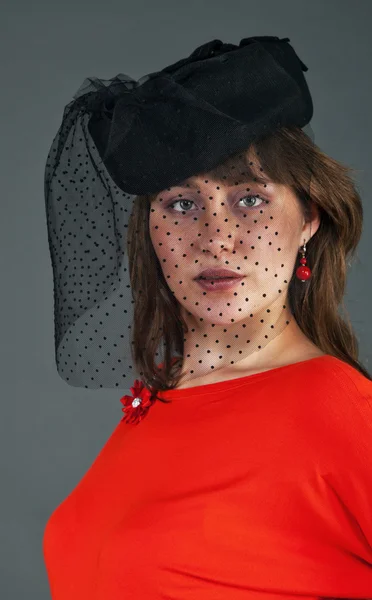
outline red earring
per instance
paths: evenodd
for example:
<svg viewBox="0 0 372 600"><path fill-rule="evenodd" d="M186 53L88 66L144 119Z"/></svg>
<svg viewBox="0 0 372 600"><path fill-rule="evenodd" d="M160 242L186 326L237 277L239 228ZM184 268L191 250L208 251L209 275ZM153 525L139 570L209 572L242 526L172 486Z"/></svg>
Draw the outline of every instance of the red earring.
<svg viewBox="0 0 372 600"><path fill-rule="evenodd" d="M300 261L301 266L297 268L296 272L296 276L303 282L310 279L312 274L310 268L306 266L307 260L305 256L306 250L306 240L304 240L304 244L301 251L302 257Z"/></svg>

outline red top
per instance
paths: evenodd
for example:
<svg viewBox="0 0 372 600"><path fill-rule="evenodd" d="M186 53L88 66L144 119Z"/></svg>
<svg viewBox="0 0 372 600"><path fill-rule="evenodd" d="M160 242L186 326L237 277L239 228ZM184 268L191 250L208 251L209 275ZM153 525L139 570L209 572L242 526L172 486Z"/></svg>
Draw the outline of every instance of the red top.
<svg viewBox="0 0 372 600"><path fill-rule="evenodd" d="M303 596L310 600L326 597L372 598L372 382L344 362L328 355L232 380L161 393L162 397L174 399L168 405L156 400L138 426L120 421L93 463L77 486L50 516L44 533L43 550L53 600L298 600Z"/></svg>

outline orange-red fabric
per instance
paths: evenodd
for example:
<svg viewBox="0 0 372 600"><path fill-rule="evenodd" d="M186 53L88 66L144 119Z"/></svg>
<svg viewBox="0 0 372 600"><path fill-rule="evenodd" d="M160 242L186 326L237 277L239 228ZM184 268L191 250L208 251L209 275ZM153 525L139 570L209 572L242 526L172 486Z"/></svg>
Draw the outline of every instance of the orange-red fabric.
<svg viewBox="0 0 372 600"><path fill-rule="evenodd" d="M161 393L163 398L174 398L170 405L156 401L139 425L129 425L120 421L94 462L77 486L50 516L44 532L43 552L53 600L265 600L337 598L372 598L372 382L344 362L328 355L238 379Z"/></svg>

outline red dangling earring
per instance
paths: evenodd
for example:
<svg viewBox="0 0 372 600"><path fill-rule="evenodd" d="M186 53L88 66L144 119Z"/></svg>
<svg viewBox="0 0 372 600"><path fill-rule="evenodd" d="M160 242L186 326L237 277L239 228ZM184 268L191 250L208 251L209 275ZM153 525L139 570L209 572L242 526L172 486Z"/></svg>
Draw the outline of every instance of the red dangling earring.
<svg viewBox="0 0 372 600"><path fill-rule="evenodd" d="M305 256L306 250L306 240L304 240L304 244L301 251L302 257L300 260L301 266L297 268L296 272L296 276L303 282L310 279L312 274L310 268L306 266L307 260Z"/></svg>

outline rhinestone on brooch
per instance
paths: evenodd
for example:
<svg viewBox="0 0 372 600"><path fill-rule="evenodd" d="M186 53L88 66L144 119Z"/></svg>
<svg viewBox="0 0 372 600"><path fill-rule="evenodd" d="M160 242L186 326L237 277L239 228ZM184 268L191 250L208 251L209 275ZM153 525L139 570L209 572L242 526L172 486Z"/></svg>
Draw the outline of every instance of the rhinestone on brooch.
<svg viewBox="0 0 372 600"><path fill-rule="evenodd" d="M132 402L132 406L135 408L139 406L140 405L142 401L141 398L136 397Z"/></svg>

